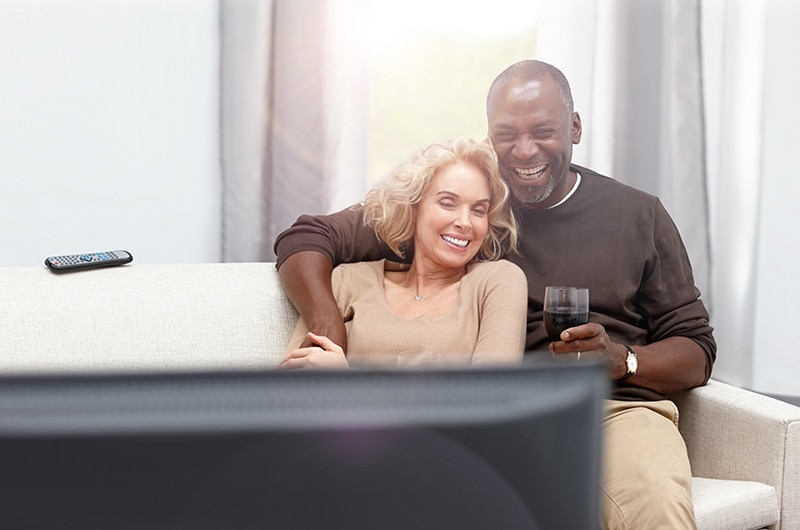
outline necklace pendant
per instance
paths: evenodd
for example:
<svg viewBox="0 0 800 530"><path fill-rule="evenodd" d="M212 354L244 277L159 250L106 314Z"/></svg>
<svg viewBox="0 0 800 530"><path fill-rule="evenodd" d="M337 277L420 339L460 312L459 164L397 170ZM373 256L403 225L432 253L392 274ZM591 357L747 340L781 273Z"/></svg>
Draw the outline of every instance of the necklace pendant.
<svg viewBox="0 0 800 530"><path fill-rule="evenodd" d="M421 302L425 300L425 297L420 295L415 294L414 297L415 301Z"/></svg>

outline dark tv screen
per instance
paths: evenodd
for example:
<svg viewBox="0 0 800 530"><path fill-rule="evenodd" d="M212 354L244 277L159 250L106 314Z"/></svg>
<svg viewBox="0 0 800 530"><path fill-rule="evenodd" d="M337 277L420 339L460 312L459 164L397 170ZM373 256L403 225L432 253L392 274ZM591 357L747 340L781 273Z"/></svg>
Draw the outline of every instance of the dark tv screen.
<svg viewBox="0 0 800 530"><path fill-rule="evenodd" d="M602 403L609 386L603 365L587 363L561 364L506 368L370 371L297 371L0 377L0 519L3 528L160 529L519 529L585 529L598 527Z"/></svg>

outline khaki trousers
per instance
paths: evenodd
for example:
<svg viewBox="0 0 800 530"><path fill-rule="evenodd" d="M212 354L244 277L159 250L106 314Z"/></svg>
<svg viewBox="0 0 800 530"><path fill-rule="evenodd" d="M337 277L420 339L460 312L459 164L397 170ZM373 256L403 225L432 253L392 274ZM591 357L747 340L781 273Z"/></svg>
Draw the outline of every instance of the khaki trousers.
<svg viewBox="0 0 800 530"><path fill-rule="evenodd" d="M671 530L696 529L691 493L691 471L685 444L677 428L678 410L674 403L667 400L651 402L629 402L606 400L603 427L604 458L602 473L601 528L611 530L627 529L636 530Z"/></svg>

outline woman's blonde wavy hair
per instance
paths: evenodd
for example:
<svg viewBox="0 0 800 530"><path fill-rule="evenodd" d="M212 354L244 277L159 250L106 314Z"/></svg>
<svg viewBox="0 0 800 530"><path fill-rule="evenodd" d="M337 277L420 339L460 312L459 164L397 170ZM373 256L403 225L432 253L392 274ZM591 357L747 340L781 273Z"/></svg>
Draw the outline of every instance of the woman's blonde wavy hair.
<svg viewBox="0 0 800 530"><path fill-rule="evenodd" d="M418 150L388 174L380 185L369 191L364 202L364 222L374 230L379 238L386 242L391 249L401 257L405 257L407 250L413 247L416 208L438 171L457 162L467 163L479 170L487 177L490 187L490 207L488 213L488 235L475 258L486 261L499 259L505 254L516 250L518 238L517 225L508 201L509 190L499 173L497 156L488 141L479 142L469 138L460 138L433 144Z"/></svg>

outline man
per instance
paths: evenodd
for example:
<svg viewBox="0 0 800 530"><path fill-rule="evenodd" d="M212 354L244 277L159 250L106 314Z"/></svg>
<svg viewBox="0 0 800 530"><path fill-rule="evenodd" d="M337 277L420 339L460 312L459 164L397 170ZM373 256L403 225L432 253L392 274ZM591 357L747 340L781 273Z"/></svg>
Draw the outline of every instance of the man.
<svg viewBox="0 0 800 530"><path fill-rule="evenodd" d="M539 61L521 61L504 70L491 85L487 98L488 136L498 156L503 176L511 189L522 240L517 254L506 256L526 272L529 290L527 350L532 353L549 350L554 358L575 361L590 358L604 358L614 384L612 399L607 402L604 429L605 452L602 485L602 524L604 528L665 529L695 528L691 491L691 474L684 443L677 429L677 409L665 395L704 384L708 380L717 352L706 309L700 300L687 254L675 225L658 199L572 163L572 146L581 142L581 117L575 112L568 82L559 69ZM312 329L342 345L345 334L330 291L330 273L335 263L384 258L401 261L364 226L357 206L330 216L302 217L275 241L279 270L284 289ZM550 342L542 323L542 303L545 285L576 285L590 288L591 322L563 331L560 341Z"/></svg>

